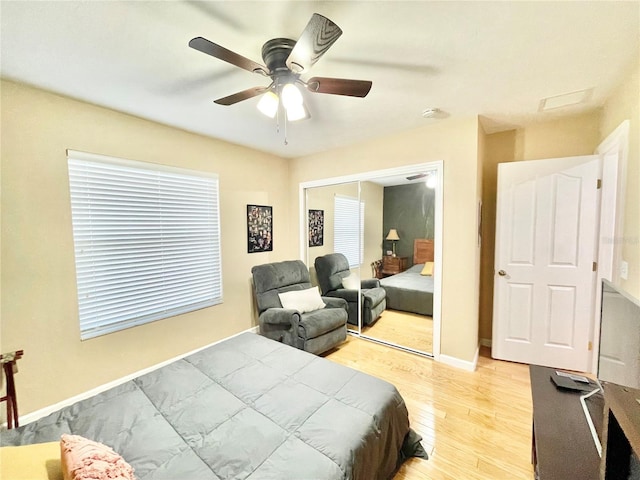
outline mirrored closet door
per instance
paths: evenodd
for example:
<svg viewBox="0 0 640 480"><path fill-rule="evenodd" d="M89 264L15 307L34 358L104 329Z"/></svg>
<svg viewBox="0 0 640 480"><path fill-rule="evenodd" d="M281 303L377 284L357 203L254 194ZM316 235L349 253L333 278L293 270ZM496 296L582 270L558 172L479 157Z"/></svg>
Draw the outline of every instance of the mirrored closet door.
<svg viewBox="0 0 640 480"><path fill-rule="evenodd" d="M440 276L435 256L441 247L436 242L441 224L442 194L441 166L430 168L421 165L418 169L397 174L374 172L360 175L358 181L332 184L332 179L327 179L324 185L306 187L304 195L308 244L306 248L306 258L315 284L322 285L324 276L321 257L335 260L335 254L339 252L350 259L339 268L332 262L328 268L330 272L349 270L349 286L353 288L352 294L364 299L351 307L349 329L352 333L366 338L426 355L434 354L434 330L439 339Z"/></svg>
<svg viewBox="0 0 640 480"><path fill-rule="evenodd" d="M307 240L306 261L310 271L312 283L319 286L322 295L341 297L347 301L349 308L348 330L360 334L360 271L362 252L362 226L363 222L362 207L359 196L359 181L309 188L305 190Z"/></svg>
<svg viewBox="0 0 640 480"><path fill-rule="evenodd" d="M435 204L437 181L437 171L422 171L398 178L392 177L375 178L362 183L382 187L382 200L379 218L365 217L365 230L372 234L376 231L379 248L379 258L373 273L386 293L386 309L377 321L362 328L361 335L429 355L433 353L433 317L435 229ZM375 227L367 225L367 221L375 223Z"/></svg>

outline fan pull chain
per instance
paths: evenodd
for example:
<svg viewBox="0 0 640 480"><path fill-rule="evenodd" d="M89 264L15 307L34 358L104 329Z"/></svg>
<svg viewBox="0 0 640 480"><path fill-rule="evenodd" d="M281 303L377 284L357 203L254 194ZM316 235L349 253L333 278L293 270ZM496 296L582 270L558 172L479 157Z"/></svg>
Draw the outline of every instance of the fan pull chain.
<svg viewBox="0 0 640 480"><path fill-rule="evenodd" d="M285 146L288 145L287 134L287 126L288 122L287 121L286 114L285 112L284 127L284 144Z"/></svg>
<svg viewBox="0 0 640 480"><path fill-rule="evenodd" d="M284 132L284 145L288 145L287 134L287 119L286 112L283 107L279 98L278 103L278 107L276 111L276 131L279 135L280 131L280 127L281 111L283 116ZM280 99L282 95L280 88L276 82L276 89L279 93Z"/></svg>

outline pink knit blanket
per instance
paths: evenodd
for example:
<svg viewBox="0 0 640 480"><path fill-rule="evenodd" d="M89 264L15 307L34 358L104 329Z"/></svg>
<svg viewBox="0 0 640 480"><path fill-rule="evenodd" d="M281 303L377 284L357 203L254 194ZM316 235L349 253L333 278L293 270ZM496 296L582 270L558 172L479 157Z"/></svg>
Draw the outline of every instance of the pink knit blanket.
<svg viewBox="0 0 640 480"><path fill-rule="evenodd" d="M64 434L61 438L61 460L64 480L135 480L134 470L122 457L109 447L100 443L75 435Z"/></svg>

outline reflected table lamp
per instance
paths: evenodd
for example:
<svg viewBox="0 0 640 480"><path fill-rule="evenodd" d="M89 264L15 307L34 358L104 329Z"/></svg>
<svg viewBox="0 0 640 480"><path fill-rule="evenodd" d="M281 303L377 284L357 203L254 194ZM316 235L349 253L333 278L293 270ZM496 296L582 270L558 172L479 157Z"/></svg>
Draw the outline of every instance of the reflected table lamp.
<svg viewBox="0 0 640 480"><path fill-rule="evenodd" d="M396 258L396 242L400 239L399 237L396 229L390 229L390 230L386 238L386 240L388 240L392 241L392 256Z"/></svg>

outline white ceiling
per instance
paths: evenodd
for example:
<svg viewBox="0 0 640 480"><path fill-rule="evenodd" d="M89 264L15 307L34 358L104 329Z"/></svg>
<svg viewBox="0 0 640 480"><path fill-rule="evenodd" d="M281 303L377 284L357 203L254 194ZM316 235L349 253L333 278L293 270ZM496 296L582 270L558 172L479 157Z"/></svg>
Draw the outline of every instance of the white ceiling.
<svg viewBox="0 0 640 480"><path fill-rule="evenodd" d="M1 33L1 76L173 126L286 157L299 157L444 120L423 118L420 112L429 107L438 107L450 118L480 114L487 133L597 108L638 61L640 34L640 2L517 2L348 1L322 2L300 1L230 1L208 2L186 1L0 1ZM277 36L297 39L314 11L323 14L339 25L344 33L303 79L319 76L373 80L372 92L364 99L304 92L313 118L288 125L288 145L284 144L284 131L276 132L276 122L256 111L257 97L229 107L215 105L212 100L254 86L268 86L269 79L246 71L187 47L189 40L199 35L260 63L262 43ZM589 101L578 106L538 113L541 98L593 88Z"/></svg>

